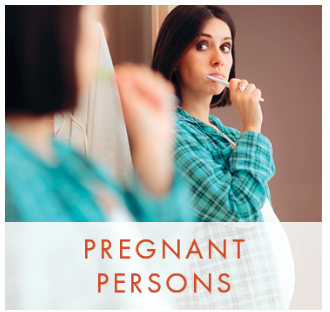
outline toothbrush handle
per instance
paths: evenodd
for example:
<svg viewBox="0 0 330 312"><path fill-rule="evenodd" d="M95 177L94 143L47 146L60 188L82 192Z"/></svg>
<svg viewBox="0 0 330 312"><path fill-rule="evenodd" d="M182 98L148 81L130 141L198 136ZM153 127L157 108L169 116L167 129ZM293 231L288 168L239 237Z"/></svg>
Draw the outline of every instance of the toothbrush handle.
<svg viewBox="0 0 330 312"><path fill-rule="evenodd" d="M229 88L229 84L228 82L214 77L207 75L207 79L208 78L219 83L228 88ZM259 101L262 102L266 101L261 97L259 97Z"/></svg>
<svg viewBox="0 0 330 312"><path fill-rule="evenodd" d="M218 82L228 88L229 88L229 83L225 81L219 80ZM259 97L259 101L262 102L266 101L261 97Z"/></svg>

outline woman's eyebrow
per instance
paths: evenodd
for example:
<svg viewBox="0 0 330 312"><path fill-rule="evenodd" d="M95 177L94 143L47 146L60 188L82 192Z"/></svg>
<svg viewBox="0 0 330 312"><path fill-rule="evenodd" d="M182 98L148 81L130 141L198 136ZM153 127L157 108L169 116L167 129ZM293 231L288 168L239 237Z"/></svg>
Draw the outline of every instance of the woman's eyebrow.
<svg viewBox="0 0 330 312"><path fill-rule="evenodd" d="M198 36L203 36L211 38L213 37L209 34L203 33L202 33ZM232 38L230 37L224 37L223 40L232 40Z"/></svg>

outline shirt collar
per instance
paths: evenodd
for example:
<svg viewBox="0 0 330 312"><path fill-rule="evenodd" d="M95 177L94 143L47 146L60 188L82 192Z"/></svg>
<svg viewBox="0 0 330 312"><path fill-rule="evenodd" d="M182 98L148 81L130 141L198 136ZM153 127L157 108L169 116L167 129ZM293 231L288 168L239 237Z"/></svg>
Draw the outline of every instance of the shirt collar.
<svg viewBox="0 0 330 312"><path fill-rule="evenodd" d="M203 128L205 127L213 129L213 128L196 118L192 116L183 109L182 108L178 106L177 112L181 120L185 120L199 125L203 127ZM211 123L217 126L222 131L223 126L220 120L216 117L212 115L209 115L209 119Z"/></svg>
<svg viewBox="0 0 330 312"><path fill-rule="evenodd" d="M220 133L210 126L206 124L198 119L192 116L183 109L182 108L178 106L177 110L177 114L178 114L180 120L184 120L197 125L205 132L207 133L211 133L217 135L221 135ZM229 136L232 140L236 141L238 139L239 135L240 134L238 130L230 128L225 127L222 123L219 118L210 114L209 117L210 122L216 126L217 126L219 130Z"/></svg>

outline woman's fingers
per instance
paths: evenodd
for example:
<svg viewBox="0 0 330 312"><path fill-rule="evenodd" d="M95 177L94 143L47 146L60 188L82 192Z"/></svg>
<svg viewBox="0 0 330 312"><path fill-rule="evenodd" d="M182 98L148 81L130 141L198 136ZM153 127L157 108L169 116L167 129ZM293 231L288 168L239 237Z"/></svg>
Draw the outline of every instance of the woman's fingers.
<svg viewBox="0 0 330 312"><path fill-rule="evenodd" d="M241 80L236 78L232 78L229 82L229 88L231 92L231 93L238 89L238 86L241 81Z"/></svg>
<svg viewBox="0 0 330 312"><path fill-rule="evenodd" d="M116 78L120 96L127 130L130 137L137 145L141 145L141 142L148 143L147 136L152 141L157 141L157 144L163 140L171 139L173 126L171 122L171 118L168 112L175 110L176 102L176 98L174 94L174 87L160 74L153 71L145 66L127 64L125 65L116 66Z"/></svg>
<svg viewBox="0 0 330 312"><path fill-rule="evenodd" d="M129 98L136 97L133 100L136 102L143 99L145 104L156 106L161 106L165 98L170 94L174 94L174 87L167 81L164 78L160 73L157 73L142 65L124 64L126 65L120 65L115 67L116 74L116 78L119 90L123 98Z"/></svg>
<svg viewBox="0 0 330 312"><path fill-rule="evenodd" d="M244 94L251 94L254 90L256 88L254 84L249 84L249 82L248 81L244 79L240 80L240 79L235 78L230 80L229 86L231 93L232 94L236 94L237 96L241 96L244 91Z"/></svg>
<svg viewBox="0 0 330 312"><path fill-rule="evenodd" d="M261 90L256 88L255 88L253 92L252 93L253 96L259 99L261 96Z"/></svg>
<svg viewBox="0 0 330 312"><path fill-rule="evenodd" d="M256 88L257 87L253 84L249 84L245 90L246 93L248 94L252 94Z"/></svg>
<svg viewBox="0 0 330 312"><path fill-rule="evenodd" d="M244 79L240 80L240 79L235 78L230 80L230 84L229 89L230 87L231 94L238 96L245 95L251 95L257 94L253 92L257 89L255 85L256 84L251 83L250 85L248 81ZM258 90L261 92L259 89Z"/></svg>
<svg viewBox="0 0 330 312"><path fill-rule="evenodd" d="M249 84L247 80L243 79L242 79L239 84L238 87L238 91L243 92L245 91Z"/></svg>
<svg viewBox="0 0 330 312"><path fill-rule="evenodd" d="M233 106L240 117L242 122L244 131L251 131L260 132L261 127L263 119L262 113L259 101L259 97L261 96L261 92L253 83L249 84L249 82L245 79L231 79L229 84L230 90L230 98Z"/></svg>

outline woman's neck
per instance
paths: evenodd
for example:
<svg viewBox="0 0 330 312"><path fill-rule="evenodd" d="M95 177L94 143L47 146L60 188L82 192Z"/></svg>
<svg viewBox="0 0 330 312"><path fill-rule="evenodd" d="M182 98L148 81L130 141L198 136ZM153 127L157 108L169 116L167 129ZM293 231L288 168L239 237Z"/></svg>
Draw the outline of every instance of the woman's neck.
<svg viewBox="0 0 330 312"><path fill-rule="evenodd" d="M209 120L210 108L210 104L212 99L212 95L202 95L198 96L190 94L182 94L182 98L181 107L183 109L192 116L207 124L210 124Z"/></svg>
<svg viewBox="0 0 330 312"><path fill-rule="evenodd" d="M25 143L35 152L44 159L49 162L53 162L54 158L54 153L51 142L50 138L53 130L52 127L53 123L51 122L54 118L54 115L50 115L36 116L24 114L16 114L12 115L6 116L6 121L9 125L12 130L23 138Z"/></svg>

